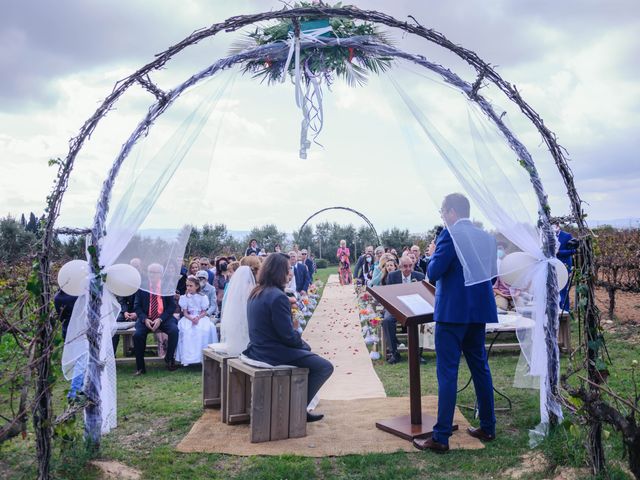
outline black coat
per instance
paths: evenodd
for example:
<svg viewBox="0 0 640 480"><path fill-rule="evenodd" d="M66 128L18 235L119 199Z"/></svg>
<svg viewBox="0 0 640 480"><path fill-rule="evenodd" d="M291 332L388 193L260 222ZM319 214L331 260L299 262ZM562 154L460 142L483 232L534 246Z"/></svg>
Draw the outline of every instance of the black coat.
<svg viewBox="0 0 640 480"><path fill-rule="evenodd" d="M295 361L304 357L313 355L308 344L302 340L300 333L293 328L293 323L290 302L284 291L274 287L269 287L260 293L257 297L249 299L247 307L248 325L250 342L243 354L252 359L268 363L272 365L280 365Z"/></svg>

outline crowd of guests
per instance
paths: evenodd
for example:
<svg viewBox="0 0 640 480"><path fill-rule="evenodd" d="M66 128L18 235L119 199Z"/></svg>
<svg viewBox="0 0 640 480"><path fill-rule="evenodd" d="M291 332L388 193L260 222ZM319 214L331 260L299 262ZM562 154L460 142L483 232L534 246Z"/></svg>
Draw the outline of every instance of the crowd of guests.
<svg viewBox="0 0 640 480"><path fill-rule="evenodd" d="M246 347L249 340L247 332L242 339L220 338L220 331L224 337L225 308L230 290L237 297L244 297L245 307L250 290L255 287L262 265L269 255L258 245L256 240L251 240L242 259L232 255L213 258L199 257L182 264L174 295L169 295L162 284L163 279L176 277L165 275L165 268L159 262L146 265L138 258L131 259L130 264L138 270L143 280L141 287L135 294L127 297L117 297L121 308L117 322L135 326L133 345L136 361L136 375L146 374L145 355L148 334L153 333L156 338L159 356L164 357L167 369L171 371L176 370L178 364L187 365L201 363L202 349L211 344L227 341L231 344ZM280 245L276 245L274 253L287 256L290 267L290 276L283 288L298 301L307 294L317 268L313 259L306 249L295 249L286 254L280 254ZM68 295L61 290L55 295L54 304L62 325L62 333L65 338L72 311L77 297ZM240 271L238 284L246 285L241 288L229 289L235 275ZM117 351L120 335L114 334L112 338L113 350ZM295 320L295 329L302 330ZM238 330L228 328L238 336Z"/></svg>
<svg viewBox="0 0 640 480"><path fill-rule="evenodd" d="M389 274L399 269L403 258L407 258L411 263L411 270L425 275L429 261L435 250L435 242L443 227L438 227L434 238L423 253L419 245L405 246L400 255L395 248L379 246L375 248L367 245L363 254L358 257L353 272L351 272L350 251L346 245L346 241L342 239L336 254L339 264L339 274L341 285L351 284L353 280L362 285L372 286L387 285L389 281Z"/></svg>

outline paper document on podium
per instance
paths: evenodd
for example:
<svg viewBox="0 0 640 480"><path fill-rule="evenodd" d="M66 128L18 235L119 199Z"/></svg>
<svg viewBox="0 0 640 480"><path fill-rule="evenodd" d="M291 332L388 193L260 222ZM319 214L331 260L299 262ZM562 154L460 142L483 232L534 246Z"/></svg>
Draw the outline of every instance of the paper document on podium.
<svg viewBox="0 0 640 480"><path fill-rule="evenodd" d="M419 294L413 294L409 295L405 295L396 297L401 301L411 310L414 315L422 315L434 313L433 306L428 302Z"/></svg>

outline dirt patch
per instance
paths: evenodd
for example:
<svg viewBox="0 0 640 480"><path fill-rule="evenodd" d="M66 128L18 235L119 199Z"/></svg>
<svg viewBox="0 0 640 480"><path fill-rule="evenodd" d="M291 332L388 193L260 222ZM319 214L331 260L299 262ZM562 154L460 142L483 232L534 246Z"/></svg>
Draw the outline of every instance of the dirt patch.
<svg viewBox="0 0 640 480"><path fill-rule="evenodd" d="M580 480L591 477L591 471L587 468L578 468L562 467L558 467L553 477L552 476L553 480Z"/></svg>
<svg viewBox="0 0 640 480"><path fill-rule="evenodd" d="M90 462L90 464L99 470L104 479L132 480L136 480L140 479L142 474L141 472L116 461L102 460L95 460Z"/></svg>
<svg viewBox="0 0 640 480"><path fill-rule="evenodd" d="M615 296L616 300L616 304L614 312L615 318L619 323L640 326L640 294L636 293L624 292L618 291ZM602 313L603 325L608 318L609 299L607 291L601 288L596 288L596 304Z"/></svg>
<svg viewBox="0 0 640 480"><path fill-rule="evenodd" d="M154 444L153 440L157 440L158 434L164 431L170 419L161 417L157 417L153 419L151 424L142 421L138 423L135 430L128 434L121 436L118 441L124 449L133 450Z"/></svg>
<svg viewBox="0 0 640 480"><path fill-rule="evenodd" d="M530 451L521 456L522 465L510 468L503 473L503 478L518 479L533 473L539 473L543 472L549 468L548 462L543 453L539 451Z"/></svg>

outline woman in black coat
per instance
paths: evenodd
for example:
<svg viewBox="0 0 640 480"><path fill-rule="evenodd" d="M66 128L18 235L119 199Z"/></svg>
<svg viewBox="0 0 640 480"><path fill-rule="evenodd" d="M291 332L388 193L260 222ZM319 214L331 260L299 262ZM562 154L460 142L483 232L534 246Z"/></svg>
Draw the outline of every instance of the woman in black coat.
<svg viewBox="0 0 640 480"><path fill-rule="evenodd" d="M249 337L250 341L244 353L247 357L273 365L290 365L309 369L308 384L308 403L312 400L321 387L333 373L333 365L325 359L311 352L310 346L304 341L294 325L291 308L291 303L284 290L290 272L288 255L275 253L268 256L259 272L258 283L250 295L247 307ZM321 419L324 415L307 413L307 421L316 421Z"/></svg>

